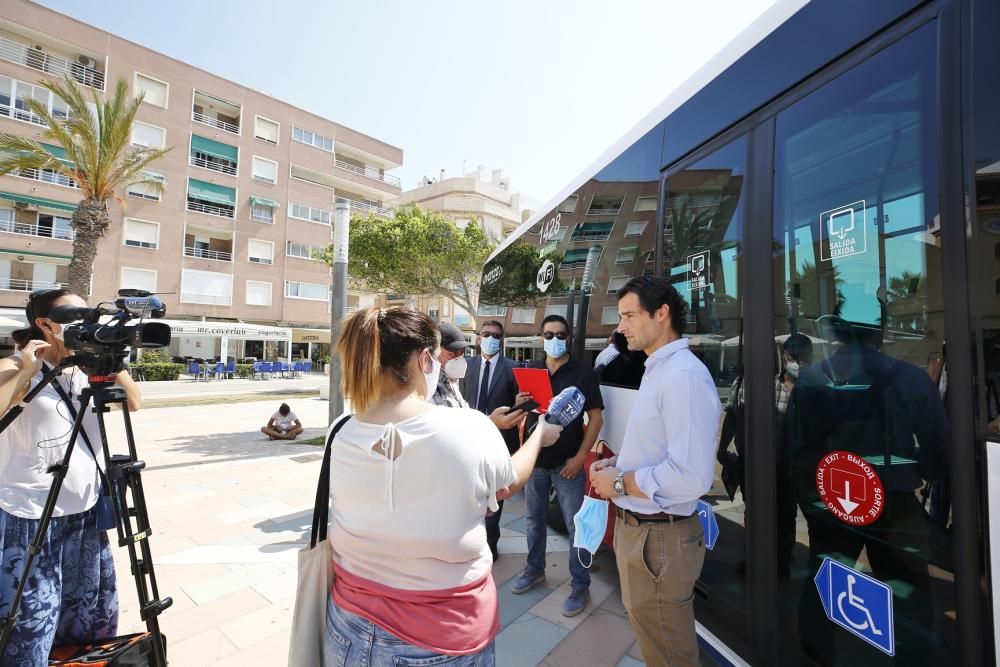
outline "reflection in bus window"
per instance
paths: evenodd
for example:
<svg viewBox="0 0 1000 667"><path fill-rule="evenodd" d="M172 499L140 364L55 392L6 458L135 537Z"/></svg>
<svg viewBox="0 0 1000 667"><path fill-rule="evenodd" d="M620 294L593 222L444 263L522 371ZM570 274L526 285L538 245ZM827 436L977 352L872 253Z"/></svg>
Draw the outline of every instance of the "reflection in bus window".
<svg viewBox="0 0 1000 667"><path fill-rule="evenodd" d="M552 210L541 215L536 225L514 239L485 267L480 296L481 308L508 306L503 320L506 332L505 354L524 363L544 358L538 336L542 317L556 312L573 321L574 337L583 340L582 362L593 364L597 355L606 348L608 338L617 326L617 288L632 277L653 271L660 150L663 138L663 125L659 124ZM639 378L622 375L622 386L638 388Z"/></svg>
<svg viewBox="0 0 1000 667"><path fill-rule="evenodd" d="M801 650L819 665L924 664L943 659L955 625L948 611L956 606L950 579L950 447L944 402L944 307L937 202L934 28L927 25L777 114L775 129L774 234L776 276L776 336L807 334L813 341L813 362L797 366L798 378L789 396L786 418L777 415L778 574L789 579L780 604L782 626L792 629L783 648L789 660ZM870 574L894 588L896 662L864 642L836 629L828 620L813 580L826 557ZM855 461L834 473L825 467L833 461Z"/></svg>
<svg viewBox="0 0 1000 667"><path fill-rule="evenodd" d="M714 629L728 645L741 646L741 625L736 614L747 614L745 511L743 481L744 462L743 411L738 397L742 373L741 252L743 235L747 141L741 136L694 163L666 175L663 217L664 239L664 272L689 304L687 326L682 333L693 353L706 365L716 383L721 401L727 402L722 426L714 485L704 499L713 505L720 530L715 550L707 552L699 584L708 601L695 600L698 614L717 614L725 610L728 623Z"/></svg>

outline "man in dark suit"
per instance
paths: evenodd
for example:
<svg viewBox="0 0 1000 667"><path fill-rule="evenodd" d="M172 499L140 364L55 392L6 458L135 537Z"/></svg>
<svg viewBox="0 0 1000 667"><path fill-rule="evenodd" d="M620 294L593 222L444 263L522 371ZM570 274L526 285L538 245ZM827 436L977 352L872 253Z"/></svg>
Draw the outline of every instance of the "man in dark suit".
<svg viewBox="0 0 1000 667"><path fill-rule="evenodd" d="M479 331L481 356L469 358L464 380L463 395L470 406L489 416L498 427L507 445L509 451L512 455L521 445L517 426L524 414L520 412L508 417L504 413L517 402L517 387L512 371L518 365L515 361L502 355L503 324L495 320L488 320L482 324ZM498 512L486 518L487 540L495 561L498 556L497 545L500 535L500 520L504 503L500 500Z"/></svg>

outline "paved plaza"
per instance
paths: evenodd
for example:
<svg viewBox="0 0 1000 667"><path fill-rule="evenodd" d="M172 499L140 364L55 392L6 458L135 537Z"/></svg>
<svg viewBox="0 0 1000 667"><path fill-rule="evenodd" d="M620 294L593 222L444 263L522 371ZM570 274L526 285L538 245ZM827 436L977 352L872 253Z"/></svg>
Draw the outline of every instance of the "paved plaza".
<svg viewBox="0 0 1000 667"><path fill-rule="evenodd" d="M271 442L258 432L276 406L273 401L149 409L133 415L141 458L148 463L143 479L154 531L151 543L161 595L173 597L174 605L161 616L161 627L167 636L171 664L183 667L285 665L296 576L296 554L307 538L321 451L319 447ZM550 557L545 585L518 597L510 593L511 582L524 566L526 546L522 496L506 503L500 558L493 571L501 599L502 631L497 640L498 665L513 667L536 665L642 665L621 602L613 556L603 551L594 562L591 604L583 614L569 619L560 616L560 606L569 591L567 540L556 535L549 538ZM141 631L126 549L116 549L122 605L120 632ZM288 401L307 427L304 438L323 434L328 406L326 400L295 398ZM123 441L114 413L108 423L112 444ZM147 395L159 384L146 383Z"/></svg>

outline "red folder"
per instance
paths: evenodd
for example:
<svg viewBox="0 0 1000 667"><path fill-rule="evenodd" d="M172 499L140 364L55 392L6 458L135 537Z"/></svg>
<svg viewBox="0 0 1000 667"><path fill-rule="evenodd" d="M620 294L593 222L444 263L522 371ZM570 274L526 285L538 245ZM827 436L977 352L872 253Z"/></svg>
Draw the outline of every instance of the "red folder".
<svg viewBox="0 0 1000 667"><path fill-rule="evenodd" d="M540 404L537 412L544 414L553 396L553 392L549 373L547 369L531 368L515 368L513 371L519 392L529 392L533 400Z"/></svg>

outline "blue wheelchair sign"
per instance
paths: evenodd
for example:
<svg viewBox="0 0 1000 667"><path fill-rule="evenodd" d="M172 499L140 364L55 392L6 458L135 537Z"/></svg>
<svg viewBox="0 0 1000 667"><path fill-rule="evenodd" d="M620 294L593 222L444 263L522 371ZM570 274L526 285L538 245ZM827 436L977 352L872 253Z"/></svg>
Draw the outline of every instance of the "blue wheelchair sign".
<svg viewBox="0 0 1000 667"><path fill-rule="evenodd" d="M696 511L704 533L706 550L713 550L718 537L719 531L718 525L711 505L707 502L703 500L698 500Z"/></svg>
<svg viewBox="0 0 1000 667"><path fill-rule="evenodd" d="M893 601L891 588L884 583L829 558L825 558L814 580L828 618L849 632L871 644L890 656L894 656Z"/></svg>

